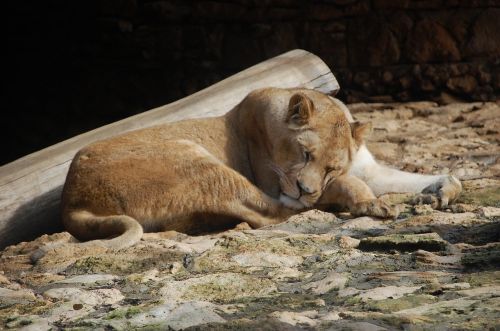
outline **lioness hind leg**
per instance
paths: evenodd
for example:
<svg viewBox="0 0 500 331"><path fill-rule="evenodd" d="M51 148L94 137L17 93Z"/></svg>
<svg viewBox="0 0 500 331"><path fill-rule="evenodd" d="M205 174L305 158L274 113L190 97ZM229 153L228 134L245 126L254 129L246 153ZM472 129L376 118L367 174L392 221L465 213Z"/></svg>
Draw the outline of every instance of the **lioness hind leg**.
<svg viewBox="0 0 500 331"><path fill-rule="evenodd" d="M200 197L200 202L197 207L200 208L200 213L214 214L216 215L227 216L231 219L236 219L242 222L246 222L253 228L260 228L260 227L281 222L296 212L288 208L278 200L271 197L257 187L247 178L235 170L219 162L214 162L208 159L206 163L195 165L199 167L199 172L203 174L203 190L199 190L197 186L193 187L192 193ZM207 192L214 192L213 195L207 195ZM212 222L218 222L215 218Z"/></svg>
<svg viewBox="0 0 500 331"><path fill-rule="evenodd" d="M359 216L371 216L383 218L394 218L398 216L399 212L397 207L388 204L376 197L368 185L358 178L354 176L345 175L338 178L328 186L317 204L322 209L326 209L332 205L339 205L348 208L352 215Z"/></svg>
<svg viewBox="0 0 500 331"><path fill-rule="evenodd" d="M363 144L359 149L354 157L353 164L349 172L350 175L356 176L364 181L371 189L376 196L380 196L387 193L415 193L417 195L413 202L415 204L430 204L435 208L444 208L457 199L462 190L462 186L459 180L455 177L451 175L429 175L405 172L382 165L377 163L373 156Z"/></svg>
<svg viewBox="0 0 500 331"><path fill-rule="evenodd" d="M462 190L462 186L459 180L455 177L451 175L444 175L439 177L435 182L423 189L421 193L414 197L411 204L430 204L434 208L438 208L440 209L445 208L451 203L457 199L460 194Z"/></svg>
<svg viewBox="0 0 500 331"><path fill-rule="evenodd" d="M234 201L229 207L228 214L237 218L245 222L252 228L256 229L267 225L276 224L281 222L285 220L285 218L278 214L268 216L261 212L269 213L270 210L262 210L262 212L254 210L246 205L240 201ZM273 206L274 208L269 209L281 208L277 206ZM279 203L276 201L277 205Z"/></svg>

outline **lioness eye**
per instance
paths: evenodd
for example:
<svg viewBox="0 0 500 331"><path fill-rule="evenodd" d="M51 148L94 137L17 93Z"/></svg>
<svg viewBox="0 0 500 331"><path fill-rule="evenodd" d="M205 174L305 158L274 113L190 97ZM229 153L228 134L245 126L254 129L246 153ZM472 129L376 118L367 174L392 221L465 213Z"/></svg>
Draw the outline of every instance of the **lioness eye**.
<svg viewBox="0 0 500 331"><path fill-rule="evenodd" d="M327 167L326 170L327 173L329 173L333 171L337 171L340 170L340 167Z"/></svg>
<svg viewBox="0 0 500 331"><path fill-rule="evenodd" d="M308 151L304 151L304 156L305 162L307 162L311 161L312 157L311 153Z"/></svg>

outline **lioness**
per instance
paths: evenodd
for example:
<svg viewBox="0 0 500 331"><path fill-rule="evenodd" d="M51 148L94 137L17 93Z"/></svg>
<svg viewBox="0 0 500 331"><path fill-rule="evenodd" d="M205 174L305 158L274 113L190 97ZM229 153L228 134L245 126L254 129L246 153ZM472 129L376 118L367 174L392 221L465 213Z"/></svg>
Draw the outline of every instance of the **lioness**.
<svg viewBox="0 0 500 331"><path fill-rule="evenodd" d="M437 195L443 208L461 192L461 183L450 175L430 176L401 172L378 164L362 142L369 126L348 122L349 110L339 101L314 90L267 88L252 92L238 105L223 117L179 121L132 132L94 143L78 152L71 165L62 194L62 216L64 225L71 234L82 241L111 238L97 243L113 249L125 248L139 241L144 231L155 232L172 230L192 234L229 228L240 222L247 222L253 229L280 222L300 210L308 208L327 208L333 204L345 206L355 215L368 215L380 217L395 217L398 211L375 197L388 192L423 192Z"/></svg>

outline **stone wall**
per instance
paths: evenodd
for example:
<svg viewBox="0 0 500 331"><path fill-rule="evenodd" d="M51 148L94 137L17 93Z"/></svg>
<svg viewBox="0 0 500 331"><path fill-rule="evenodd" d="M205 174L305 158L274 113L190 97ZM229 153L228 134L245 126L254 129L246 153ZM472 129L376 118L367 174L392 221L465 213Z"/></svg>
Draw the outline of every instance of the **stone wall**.
<svg viewBox="0 0 500 331"><path fill-rule="evenodd" d="M319 1L273 0L194 1L176 0L155 1L143 0L49 0L37 1L8 2L8 69L7 112L17 125L6 127L1 133L17 141L16 147L7 147L0 164L87 130L183 97L256 63L294 48L301 48L314 52L326 61L338 78L343 89L340 96L345 101L398 101L429 99L445 102L456 100L495 100L500 93L500 0L329 0Z"/></svg>
<svg viewBox="0 0 500 331"><path fill-rule="evenodd" d="M500 57L500 0L483 1L387 0L273 1L148 1L122 0L107 3L99 8L101 15L98 19L103 31L115 46L114 51L131 60L139 51L143 61L169 67L171 74L180 84L174 87L179 95L188 94L255 63L293 48L304 48L317 54L325 60L338 75L348 101L369 100L404 100L442 97L442 93L464 100L493 100L500 87L499 65Z"/></svg>

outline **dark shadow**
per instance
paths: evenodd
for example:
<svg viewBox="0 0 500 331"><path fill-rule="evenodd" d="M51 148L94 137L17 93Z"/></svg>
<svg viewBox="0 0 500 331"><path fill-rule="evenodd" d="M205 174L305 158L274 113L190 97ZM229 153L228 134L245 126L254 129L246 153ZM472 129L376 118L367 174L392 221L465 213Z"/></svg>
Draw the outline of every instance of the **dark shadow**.
<svg viewBox="0 0 500 331"><path fill-rule="evenodd" d="M445 240L453 244L464 243L478 246L500 241L500 220L494 220L489 223L464 225L462 224L435 224L431 223L423 225L410 227L402 229L398 229L395 233L408 234L435 232L441 236Z"/></svg>
<svg viewBox="0 0 500 331"><path fill-rule="evenodd" d="M494 217L491 222L479 224L434 224L430 223L425 225L415 226L397 230L393 234L399 233L400 234L437 233L442 238L452 244L457 244L461 243L471 245L462 249L462 254L461 261L465 272L492 271L500 269L500 219ZM433 251L427 248L418 248Z"/></svg>
<svg viewBox="0 0 500 331"><path fill-rule="evenodd" d="M0 250L10 245L18 243L22 241L30 241L43 234L48 234L63 231L60 215L60 202L62 185L37 197L23 204L15 211L13 216L2 224L0 230Z"/></svg>

